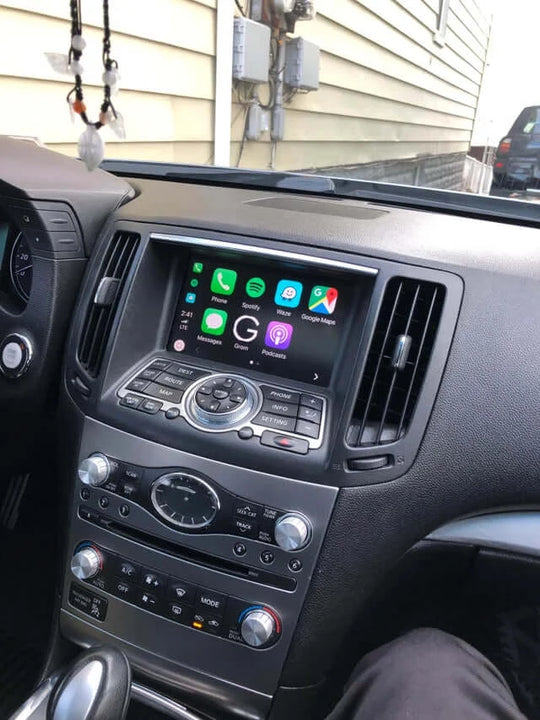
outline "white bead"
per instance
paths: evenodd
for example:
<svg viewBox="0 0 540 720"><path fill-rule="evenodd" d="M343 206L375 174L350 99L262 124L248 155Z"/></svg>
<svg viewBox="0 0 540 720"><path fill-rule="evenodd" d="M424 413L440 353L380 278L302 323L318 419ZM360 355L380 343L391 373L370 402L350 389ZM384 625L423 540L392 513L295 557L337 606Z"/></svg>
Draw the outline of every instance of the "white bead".
<svg viewBox="0 0 540 720"><path fill-rule="evenodd" d="M79 60L75 60L73 61L72 61L70 66L72 74L75 75L82 75L83 73L83 67Z"/></svg>
<svg viewBox="0 0 540 720"><path fill-rule="evenodd" d="M107 113L107 125L118 138L123 140L126 136L124 120L120 112L116 112L116 118L110 108Z"/></svg>
<svg viewBox="0 0 540 720"><path fill-rule="evenodd" d="M85 163L89 171L96 169L104 158L104 143L99 133L94 126L89 125L79 138L78 147L79 158Z"/></svg>
<svg viewBox="0 0 540 720"><path fill-rule="evenodd" d="M102 76L102 80L105 85L109 85L111 88L115 88L118 86L120 78L118 70L114 68L105 71Z"/></svg>
<svg viewBox="0 0 540 720"><path fill-rule="evenodd" d="M83 35L77 34L72 37L72 40L71 45L74 50L79 51L83 51L86 46L86 42L82 36Z"/></svg>
<svg viewBox="0 0 540 720"><path fill-rule="evenodd" d="M68 56L64 54L58 53L52 53L46 52L45 54L50 65L55 72L62 74L70 75L70 68L68 62Z"/></svg>

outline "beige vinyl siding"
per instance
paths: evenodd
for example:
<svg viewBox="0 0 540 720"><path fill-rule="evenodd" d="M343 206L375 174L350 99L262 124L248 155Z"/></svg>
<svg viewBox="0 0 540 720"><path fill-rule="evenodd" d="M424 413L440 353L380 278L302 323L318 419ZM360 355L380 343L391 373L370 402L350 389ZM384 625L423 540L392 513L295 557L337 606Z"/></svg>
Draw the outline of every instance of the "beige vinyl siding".
<svg viewBox="0 0 540 720"><path fill-rule="evenodd" d="M286 110L285 139L276 149L276 169L308 169L414 157L420 154L447 154L468 151L482 78L490 23L472 0L451 0L445 42L442 48L434 42L440 0L335 0L319 3L316 21L297 24L297 33L321 47L321 86L318 92L297 95ZM271 156L270 140L266 136L262 142L245 142L241 165L245 167L267 167ZM242 116L233 126L233 162L238 156L242 127Z"/></svg>
<svg viewBox="0 0 540 720"><path fill-rule="evenodd" d="M114 33L112 55L119 62L121 78L121 94L112 101L125 118L127 138L122 142L106 128L103 132L107 145L107 156L207 163L213 152L214 77L215 67L215 0L153 0L151 13L145 3L119 0L111 5L111 24ZM0 2L0 25L2 36L0 47L0 96L3 106L11 109L0 115L0 133L35 136L53 149L76 154L76 144L83 127L78 119L72 124L65 98L73 84L71 77L58 75L49 67L44 52L65 52L69 43L70 24L67 18L67 3L63 0ZM101 62L102 21L100 3L83 3L84 34L88 44L83 56L85 96L89 117L96 119L102 99ZM151 147L156 144L155 158Z"/></svg>

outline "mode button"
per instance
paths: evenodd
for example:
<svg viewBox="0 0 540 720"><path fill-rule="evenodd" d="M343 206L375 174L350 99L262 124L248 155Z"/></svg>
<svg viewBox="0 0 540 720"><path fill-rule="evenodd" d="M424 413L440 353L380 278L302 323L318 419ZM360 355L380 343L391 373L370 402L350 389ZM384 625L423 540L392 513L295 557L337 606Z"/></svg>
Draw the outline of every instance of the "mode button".
<svg viewBox="0 0 540 720"><path fill-rule="evenodd" d="M227 596L201 588L199 588L196 597L196 607L212 613L212 614L221 616L224 614Z"/></svg>

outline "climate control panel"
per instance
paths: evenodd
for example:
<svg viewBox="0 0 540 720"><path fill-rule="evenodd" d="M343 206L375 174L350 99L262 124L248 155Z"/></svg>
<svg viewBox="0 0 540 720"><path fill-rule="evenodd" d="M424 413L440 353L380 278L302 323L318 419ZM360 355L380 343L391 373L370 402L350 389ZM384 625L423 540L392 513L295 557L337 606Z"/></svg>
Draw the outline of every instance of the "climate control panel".
<svg viewBox="0 0 540 720"><path fill-rule="evenodd" d="M275 610L263 604L227 595L209 588L198 586L181 578L166 575L152 568L144 567L132 560L118 555L90 541L82 541L75 547L71 561L71 572L77 581L136 606L184 626L257 649L264 649L272 646L278 641L282 631L281 619ZM99 621L106 620L108 601L104 598L84 591L84 587L72 583L69 596L72 605Z"/></svg>
<svg viewBox="0 0 540 720"><path fill-rule="evenodd" d="M265 544L274 545L287 552L296 552L308 547L312 537L311 521L302 513L293 509L281 509L259 505L248 499L235 495L200 473L185 468L145 468L128 464L98 452L82 460L79 465L78 476L83 487L80 494L82 500L87 501L90 497L90 490L85 487L100 488L131 502L119 506L119 515L125 519L131 515L132 502L150 512L156 519L179 532L193 534L224 534L254 539ZM109 495L104 494L99 499L100 511L107 511L110 505ZM79 510L80 517L85 517L85 507L81 506Z"/></svg>

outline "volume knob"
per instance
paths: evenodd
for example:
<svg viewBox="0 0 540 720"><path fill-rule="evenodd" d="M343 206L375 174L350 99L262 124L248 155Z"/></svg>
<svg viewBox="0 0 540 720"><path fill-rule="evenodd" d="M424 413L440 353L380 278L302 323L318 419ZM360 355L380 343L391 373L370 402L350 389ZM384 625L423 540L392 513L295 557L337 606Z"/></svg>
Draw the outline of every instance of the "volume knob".
<svg viewBox="0 0 540 720"><path fill-rule="evenodd" d="M299 550L308 545L311 539L311 525L307 519L301 515L294 513L290 513L281 517L276 523L274 534L276 542L283 550L290 552Z"/></svg>
<svg viewBox="0 0 540 720"><path fill-rule="evenodd" d="M86 580L91 579L99 573L102 567L102 557L98 549L92 546L87 546L75 553L71 561L71 570L76 577L80 580Z"/></svg>
<svg viewBox="0 0 540 720"><path fill-rule="evenodd" d="M93 486L99 486L105 483L110 474L110 466L108 458L99 452L87 458L80 463L78 470L78 476L82 483Z"/></svg>
<svg viewBox="0 0 540 720"><path fill-rule="evenodd" d="M241 634L244 641L251 647L261 647L269 643L274 637L277 631L276 620L267 610L259 609L248 612L241 624Z"/></svg>

